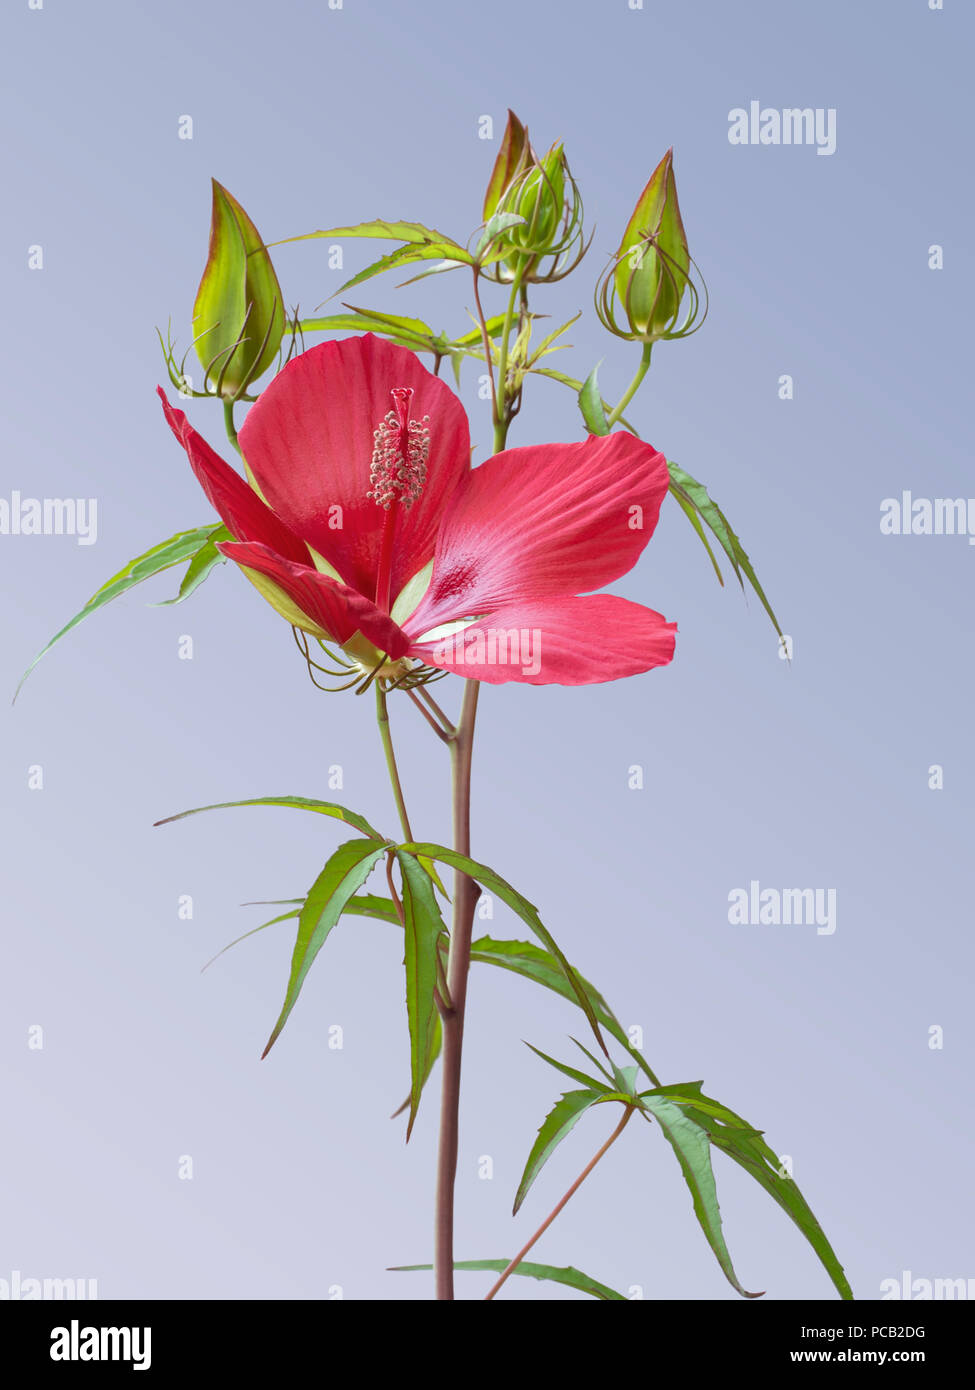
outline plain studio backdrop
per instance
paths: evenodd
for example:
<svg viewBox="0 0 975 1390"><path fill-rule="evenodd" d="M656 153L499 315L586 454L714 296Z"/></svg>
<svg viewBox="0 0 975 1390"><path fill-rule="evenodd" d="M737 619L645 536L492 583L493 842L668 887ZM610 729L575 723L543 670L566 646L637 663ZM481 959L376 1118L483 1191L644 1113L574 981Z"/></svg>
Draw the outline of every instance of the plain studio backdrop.
<svg viewBox="0 0 975 1390"><path fill-rule="evenodd" d="M861 1297L878 1298L884 1279L974 1276L969 1237L972 825L972 547L964 535L883 535L884 499L968 497L972 487L970 407L971 225L969 58L975 14L957 0L688 3L496 0L489 8L376 0L131 4L116 0L5 5L2 498L95 498L98 537L0 534L6 692L50 635L127 559L211 514L153 394L164 373L155 327L189 345L191 306L206 254L211 175L238 196L268 241L375 217L416 219L467 240L511 105L540 149L563 137L596 237L580 271L533 301L555 324L583 309L559 366L583 377L600 358L602 390L615 400L635 368L637 350L604 334L591 295L650 171L671 144L689 244L711 291L711 315L698 335L660 348L631 418L652 442L708 485L741 537L794 645L789 664L755 596L717 585L702 546L671 499L637 568L612 588L679 623L671 667L602 687L485 687L475 761L473 851L532 899L571 959L601 988L665 1082L696 1081L760 1128L791 1167ZM333 796L385 826L395 823L370 701L314 691L286 626L227 565L184 606L152 607L176 592L175 570L96 615L47 657L3 716L2 1229L0 1276L95 1278L99 1297L424 1298L430 1277L385 1270L430 1259L436 1093L426 1096L409 1148L393 1111L409 1084L402 968L395 932L352 918L335 929L276 1048L258 1061L284 994L293 936L290 923L260 933L199 974L209 956L263 918L242 902L302 895L341 834L293 811L233 810L154 830L152 821L194 805L259 795ZM587 1115L551 1161L516 1222L510 1206L534 1133L564 1084L522 1041L569 1060L580 1015L516 977L475 966L470 993L458 1186L458 1259L512 1256L609 1131L606 1113ZM734 1298L696 1223L675 1159L660 1132L632 1127L537 1248L536 1256L649 1298ZM715 1156L726 1235L743 1285L779 1299L836 1296L813 1252L787 1218L741 1170ZM414 823L431 840L448 836L445 753L402 698L392 705ZM402 291L386 276L349 298L465 333L471 281L456 273ZM729 895L754 883L835 893L835 929L729 921ZM835 149L729 142L729 112L760 108L835 111ZM344 273L329 268L326 242L274 252L286 298L309 313L376 251L347 241ZM580 439L582 422L568 390L532 382L510 443ZM480 462L491 444L473 363L461 385ZM225 453L219 408L196 401L190 419ZM527 929L499 905L482 931L524 937ZM577 1297L522 1280L505 1297ZM458 1296L484 1294L485 1276L462 1275ZM458 680L437 687L455 709Z"/></svg>

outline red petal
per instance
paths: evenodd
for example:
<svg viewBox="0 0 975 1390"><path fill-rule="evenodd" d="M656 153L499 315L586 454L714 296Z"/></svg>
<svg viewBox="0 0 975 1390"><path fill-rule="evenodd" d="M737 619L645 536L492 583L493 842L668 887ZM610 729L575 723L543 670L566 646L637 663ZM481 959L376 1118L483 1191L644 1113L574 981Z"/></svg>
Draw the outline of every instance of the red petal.
<svg viewBox="0 0 975 1390"><path fill-rule="evenodd" d="M603 682L634 675L672 661L677 627L657 612L615 595L600 595L517 602L502 607L485 618L440 643L413 644L409 653L430 665L491 684L515 681L536 685L546 684L579 685Z"/></svg>
<svg viewBox="0 0 975 1390"><path fill-rule="evenodd" d="M441 623L486 612L520 599L571 595L601 588L632 568L653 533L670 478L664 455L626 432L590 438L586 442L518 448L498 454L471 472L445 515L437 543L432 582L418 610L405 626L414 637Z"/></svg>
<svg viewBox="0 0 975 1390"><path fill-rule="evenodd" d="M379 650L397 659L406 652L409 642L399 627L370 601L357 592L307 565L293 563L277 554L266 545L223 542L218 544L219 551L240 565L266 576L281 588L302 612L340 644L347 642L356 632L360 632Z"/></svg>
<svg viewBox="0 0 975 1390"><path fill-rule="evenodd" d="M256 541L267 545L280 554L295 562L308 564L310 557L306 546L265 504L245 480L221 458L191 426L183 412L171 406L162 388L157 388L168 424L186 452L194 472L211 504L233 535L241 541Z"/></svg>
<svg viewBox="0 0 975 1390"><path fill-rule="evenodd" d="M375 430L392 407L391 391L399 386L414 390L409 414L417 420L429 413L430 448L424 492L408 511L399 510L392 574L392 597L431 559L442 512L463 475L469 470L470 446L467 419L455 393L423 367L415 354L371 335L320 344L296 357L269 384L247 416L240 434L241 448L268 503L283 520L337 569L346 583L373 597L385 511L368 495Z"/></svg>

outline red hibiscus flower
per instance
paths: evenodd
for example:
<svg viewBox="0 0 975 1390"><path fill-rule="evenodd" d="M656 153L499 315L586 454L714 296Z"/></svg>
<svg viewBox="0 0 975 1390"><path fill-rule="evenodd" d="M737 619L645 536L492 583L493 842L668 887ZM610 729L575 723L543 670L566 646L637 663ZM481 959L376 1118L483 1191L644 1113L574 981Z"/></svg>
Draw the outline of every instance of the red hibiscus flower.
<svg viewBox="0 0 975 1390"><path fill-rule="evenodd" d="M273 379L249 412L239 437L249 482L219 457L159 390L166 416L212 505L235 539L219 544L289 623L342 649L365 670L399 675L415 660L485 682L588 684L643 672L673 659L676 626L652 610L617 596L592 593L632 569L652 534L669 481L665 456L624 431L571 444L551 444L506 450L471 469L467 417L454 393L409 351L369 335L318 345L295 358Z"/></svg>

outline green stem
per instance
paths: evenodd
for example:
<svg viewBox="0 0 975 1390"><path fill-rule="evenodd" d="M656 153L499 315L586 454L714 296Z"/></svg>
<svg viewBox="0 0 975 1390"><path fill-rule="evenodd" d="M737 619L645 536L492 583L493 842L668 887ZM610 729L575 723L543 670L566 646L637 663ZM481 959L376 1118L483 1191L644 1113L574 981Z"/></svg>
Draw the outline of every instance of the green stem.
<svg viewBox="0 0 975 1390"><path fill-rule="evenodd" d="M240 453L240 449L237 432L234 423L234 401L225 399L223 402L223 408L225 429L228 439L235 450Z"/></svg>
<svg viewBox="0 0 975 1390"><path fill-rule="evenodd" d="M377 713L377 720L394 797L406 842L412 842L413 838L396 761L390 729L386 695L381 679L377 678L375 682Z"/></svg>
<svg viewBox="0 0 975 1390"><path fill-rule="evenodd" d="M634 1107L627 1104L622 1118L617 1126L570 1187L546 1219L501 1274L486 1296L485 1301L491 1300L538 1240L552 1223L584 1181L622 1132L631 1117Z"/></svg>
<svg viewBox="0 0 975 1390"><path fill-rule="evenodd" d="M474 881L458 871L454 879L454 906L446 972L449 1006L442 1011L442 1084L435 1215L434 1263L437 1300L454 1299L453 1266L454 1191L457 1165L462 1044L474 914L479 890ZM467 857L470 853L470 800L473 739L479 689L478 681L466 681L461 712L451 743L453 783L453 848Z"/></svg>
<svg viewBox="0 0 975 1390"><path fill-rule="evenodd" d="M636 393L648 371L650 365L652 344L647 342L643 348L640 365L632 380L618 403L607 418L607 423L610 428L618 422L624 410Z"/></svg>
<svg viewBox="0 0 975 1390"><path fill-rule="evenodd" d="M508 361L509 341L514 319L515 309L521 290L521 271L519 267L513 280L500 341L499 353L498 384L494 414L494 453L504 450L510 420L508 409L506 382Z"/></svg>

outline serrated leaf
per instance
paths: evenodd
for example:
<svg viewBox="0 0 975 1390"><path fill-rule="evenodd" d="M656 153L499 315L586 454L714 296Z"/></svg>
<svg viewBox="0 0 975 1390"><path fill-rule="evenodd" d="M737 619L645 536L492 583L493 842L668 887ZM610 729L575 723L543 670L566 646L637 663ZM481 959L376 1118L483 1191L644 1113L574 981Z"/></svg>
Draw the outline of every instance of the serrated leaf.
<svg viewBox="0 0 975 1390"><path fill-rule="evenodd" d="M182 602L194 592L217 566L227 563L226 558L217 548L217 543L232 540L231 532L222 524L215 528L210 538L191 559L175 596L154 606L170 606Z"/></svg>
<svg viewBox="0 0 975 1390"><path fill-rule="evenodd" d="M379 896L364 894L354 896L347 904L344 910L346 914L352 914L382 920L399 926L399 919L395 905L390 899Z"/></svg>
<svg viewBox="0 0 975 1390"><path fill-rule="evenodd" d="M423 1086L433 1062L435 1023L438 1017L435 999L439 944L445 929L429 875L413 855L398 848L395 855L401 871L405 937L406 994L410 1041L411 1071L410 1111L407 1132L408 1141L416 1117Z"/></svg>
<svg viewBox="0 0 975 1390"><path fill-rule="evenodd" d="M707 553L712 565L719 584L724 587L723 575L704 530L702 522L690 499L678 488L671 484L669 491L682 510L698 536Z"/></svg>
<svg viewBox="0 0 975 1390"><path fill-rule="evenodd" d="M512 1214L516 1215L532 1185L550 1156L579 1120L600 1098L599 1092L588 1089L565 1092L543 1121L528 1158L524 1172L515 1197Z"/></svg>
<svg viewBox="0 0 975 1390"><path fill-rule="evenodd" d="M257 926L242 934L230 942L206 962L202 968L201 973L210 967L218 959L233 947L253 935L281 922L298 918L300 914L300 907L296 907L289 911L279 915Z"/></svg>
<svg viewBox="0 0 975 1390"><path fill-rule="evenodd" d="M20 680L14 698L38 663L55 644L84 619L114 599L145 580L194 556L209 540L218 527L211 523L175 535L132 560L121 570L104 583L73 618L61 628L33 660Z"/></svg>
<svg viewBox="0 0 975 1390"><path fill-rule="evenodd" d="M779 636L783 636L782 629L758 579L748 556L720 507L711 499L705 486L668 459L671 482L671 491L679 490L697 512L715 536L729 560L740 585L744 589L743 572L766 612Z"/></svg>
<svg viewBox="0 0 975 1390"><path fill-rule="evenodd" d="M154 825L159 826L181 820L193 815L212 810L255 806L282 807L305 810L340 820L359 830L362 834L372 839L388 843L362 816L339 804L292 796L254 798L193 808L158 821Z"/></svg>
<svg viewBox="0 0 975 1390"><path fill-rule="evenodd" d="M601 436L609 434L610 430L598 386L598 368L600 364L597 364L586 379L579 392L578 401L583 418L590 433Z"/></svg>
<svg viewBox="0 0 975 1390"><path fill-rule="evenodd" d="M674 1150L686 1182L691 1192L695 1214L726 1278L744 1298L759 1298L762 1293L750 1293L739 1283L724 1237L710 1154L710 1137L707 1129L690 1117L682 1106L666 1096L652 1093L641 1098L643 1106L657 1121Z"/></svg>
<svg viewBox="0 0 975 1390"><path fill-rule="evenodd" d="M485 936L472 943L471 959L506 969L542 985L574 1004L578 1004L577 994L569 983L559 962L548 952L533 943L511 940L498 940ZM632 1046L628 1036L603 997L596 988L576 971L576 979L585 990L598 1022L642 1064L647 1075L655 1080L654 1074Z"/></svg>
<svg viewBox="0 0 975 1390"><path fill-rule="evenodd" d="M781 1175L781 1160L765 1141L761 1131L754 1128L726 1106L702 1094L700 1081L657 1088L656 1092L680 1105L689 1118L707 1128L711 1143L745 1169L788 1215L813 1248L843 1300L853 1300L853 1294L843 1268L824 1232L793 1178Z"/></svg>
<svg viewBox="0 0 975 1390"><path fill-rule="evenodd" d="M584 984L538 916L538 909L491 868L443 846L426 843L418 844L414 843L400 847L407 851L443 862L472 878L508 905L524 921L557 961L589 1023L601 1049L605 1052L606 1046L600 1032L595 1012Z"/></svg>
<svg viewBox="0 0 975 1390"><path fill-rule="evenodd" d="M367 879L387 848L385 844L376 845L370 840L355 839L340 845L330 858L310 890L300 911L298 929L287 990L283 1007L262 1055L266 1056L281 1032L294 1006L313 961L350 900Z"/></svg>
<svg viewBox="0 0 975 1390"><path fill-rule="evenodd" d="M452 239L436 230L415 222L378 219L365 223L319 230L270 245L288 244L292 242L329 237L395 240L410 244L435 243L449 245L462 250Z"/></svg>
<svg viewBox="0 0 975 1390"><path fill-rule="evenodd" d="M512 1270L513 1274L538 1280L556 1282L578 1290L602 1301L627 1301L624 1296L573 1267L557 1267L522 1261ZM508 1267L510 1260L500 1259L455 1262L453 1268L458 1271L487 1271L501 1273ZM391 1272L430 1271L433 1267L430 1263L405 1266L391 1267Z"/></svg>
<svg viewBox="0 0 975 1390"><path fill-rule="evenodd" d="M430 1047L424 1068L424 1072L421 1084L421 1095L442 1049L442 1025L438 1012L435 1018ZM412 1089L402 1103L392 1114L390 1118L396 1118L411 1107Z"/></svg>
<svg viewBox="0 0 975 1390"><path fill-rule="evenodd" d="M451 269L458 265L473 264L468 254L457 247L456 254L452 253L453 243L408 244L403 245L374 262L345 282L335 294L341 293L391 269L425 260L443 260L444 264L436 269Z"/></svg>
<svg viewBox="0 0 975 1390"><path fill-rule="evenodd" d="M555 1069L603 1097L611 1093L611 1088L602 1082L599 1078L593 1077L553 1058L532 1044L526 1042L526 1046Z"/></svg>
<svg viewBox="0 0 975 1390"><path fill-rule="evenodd" d="M432 351L436 335L431 328L421 320L384 314L350 305L347 313L299 320L298 327L304 332L334 331L373 332L409 349Z"/></svg>

